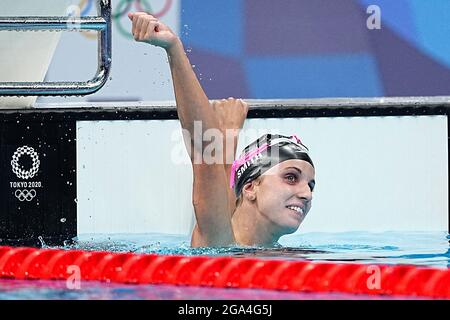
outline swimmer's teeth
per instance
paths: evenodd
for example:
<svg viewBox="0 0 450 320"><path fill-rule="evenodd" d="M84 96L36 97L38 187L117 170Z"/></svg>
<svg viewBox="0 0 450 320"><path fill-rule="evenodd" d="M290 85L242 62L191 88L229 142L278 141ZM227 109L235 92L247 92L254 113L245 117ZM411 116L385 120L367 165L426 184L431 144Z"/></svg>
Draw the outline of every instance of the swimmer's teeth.
<svg viewBox="0 0 450 320"><path fill-rule="evenodd" d="M299 207L293 206L288 206L288 208L302 214L304 213L303 209Z"/></svg>

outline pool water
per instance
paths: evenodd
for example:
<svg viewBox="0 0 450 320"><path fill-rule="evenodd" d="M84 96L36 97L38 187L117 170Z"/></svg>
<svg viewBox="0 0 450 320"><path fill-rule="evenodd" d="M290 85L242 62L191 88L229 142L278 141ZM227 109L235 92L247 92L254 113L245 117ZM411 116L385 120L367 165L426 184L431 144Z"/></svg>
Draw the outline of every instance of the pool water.
<svg viewBox="0 0 450 320"><path fill-rule="evenodd" d="M322 262L397 265L402 264L433 267L447 269L450 265L449 236L447 232L386 232L380 233L351 232L347 233L317 233L297 234L283 237L280 241L281 246L276 248L240 247L220 248L190 248L188 236L153 234L119 235L80 235L76 244L63 247L68 250L73 249L119 252L150 253L165 255L182 255L195 256L199 255L218 256L254 257L276 259L303 260ZM402 299L406 297L388 297L342 294L279 292L281 291L241 289L224 289L162 285L128 285L87 281L81 282L80 289L70 289L65 281L28 281L0 279L0 299L132 299L154 299L173 300L177 299L190 300L199 299L203 300L222 299L245 300L279 300L340 299L383 299L387 298Z"/></svg>
<svg viewBox="0 0 450 320"><path fill-rule="evenodd" d="M345 294L337 293L308 293L284 292L269 290L239 289L225 289L181 286L163 285L129 285L108 283L93 281L82 281L79 289L68 289L67 285L65 281L56 281L4 280L0 279L0 300L121 300L314 300L318 299L325 300L339 300L343 299L350 300L380 300L384 297L377 296ZM393 299L402 299L415 300L418 298L404 297L393 297Z"/></svg>
<svg viewBox="0 0 450 320"><path fill-rule="evenodd" d="M225 248L190 248L190 238L186 236L157 234L117 235L81 235L76 245L64 247L68 249L99 250L117 252L152 253L167 255L181 255L194 256L198 255L217 256L232 256L315 261L320 262L382 264L404 264L448 268L450 264L450 237L448 233L444 232L387 232L379 233L357 232L335 233L312 233L289 235L280 239L280 247L272 248L234 246Z"/></svg>

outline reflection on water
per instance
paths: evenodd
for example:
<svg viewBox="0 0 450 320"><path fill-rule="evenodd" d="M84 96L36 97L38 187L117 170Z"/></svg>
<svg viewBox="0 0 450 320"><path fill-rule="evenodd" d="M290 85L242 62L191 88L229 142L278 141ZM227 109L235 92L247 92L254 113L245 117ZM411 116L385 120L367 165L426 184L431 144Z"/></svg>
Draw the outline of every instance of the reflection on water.
<svg viewBox="0 0 450 320"><path fill-rule="evenodd" d="M225 289L213 288L160 285L128 285L89 281L82 282L80 290L72 290L68 289L64 281L40 281L8 280L0 279L0 300L110 300L305 300L350 299L354 300L365 299L379 300L380 299L418 299L413 297L389 297L332 293L308 293L276 291L270 290L236 289L229 288Z"/></svg>

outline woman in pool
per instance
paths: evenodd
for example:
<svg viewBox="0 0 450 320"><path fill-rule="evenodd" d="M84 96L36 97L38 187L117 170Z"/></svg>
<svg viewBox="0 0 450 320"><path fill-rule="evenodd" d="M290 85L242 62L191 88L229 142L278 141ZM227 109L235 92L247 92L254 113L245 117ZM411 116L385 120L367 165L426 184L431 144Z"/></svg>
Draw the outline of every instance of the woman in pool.
<svg viewBox="0 0 450 320"><path fill-rule="evenodd" d="M136 41L148 43L166 50L172 74L178 114L185 137L186 147L192 162L194 179L193 188L193 203L197 223L193 231L191 245L195 247L208 246L226 246L235 244L253 246L275 246L281 236L296 231L310 210L314 185L315 170L307 149L296 136L289 137L278 135L265 135L245 148L243 153L232 165L225 160L231 158L225 153L231 150L233 159L236 151L238 134L247 116L248 106L243 100L230 98L226 100L210 102L198 81L184 50L182 42L172 30L153 16L143 12L129 13L132 24L132 33ZM203 141L203 133L209 129L218 129L222 132L224 150L222 163L207 164L203 161L193 161L203 157L206 145ZM194 124L201 120L201 130L194 130ZM231 139L226 139L225 131L234 133ZM226 146L233 139L233 147Z"/></svg>

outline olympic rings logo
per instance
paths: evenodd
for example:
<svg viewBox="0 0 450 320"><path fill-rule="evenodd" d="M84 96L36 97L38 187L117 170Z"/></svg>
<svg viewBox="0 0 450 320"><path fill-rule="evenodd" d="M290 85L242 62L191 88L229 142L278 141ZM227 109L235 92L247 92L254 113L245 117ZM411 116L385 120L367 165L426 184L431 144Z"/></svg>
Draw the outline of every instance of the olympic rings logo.
<svg viewBox="0 0 450 320"><path fill-rule="evenodd" d="M19 201L24 202L22 201L27 201L29 202L33 200L36 196L36 191L33 189L29 190L25 189L23 190L17 189L14 194Z"/></svg>
<svg viewBox="0 0 450 320"><path fill-rule="evenodd" d="M12 158L11 164L13 173L15 173L18 178L26 179L33 178L39 169L40 161L37 153L32 147L24 146L17 149ZM31 157L33 163L31 169L27 170L22 170L19 166L19 160L23 155L27 155Z"/></svg>
<svg viewBox="0 0 450 320"><path fill-rule="evenodd" d="M130 12L134 5L135 10L149 13L159 19L167 14L171 9L173 4L173 0L163 0L164 4L162 8L158 11L154 11L150 3L146 0L120 0L117 5L113 10L112 14L112 18L115 23L115 26L117 26L119 33L126 38L133 39L132 34L122 25L121 20L122 18L127 16L128 12ZM91 11L94 6L94 3L99 0L81 0L78 6L80 9L80 16L86 16ZM89 39L93 40L97 38L97 35L87 32L82 32L83 35Z"/></svg>

